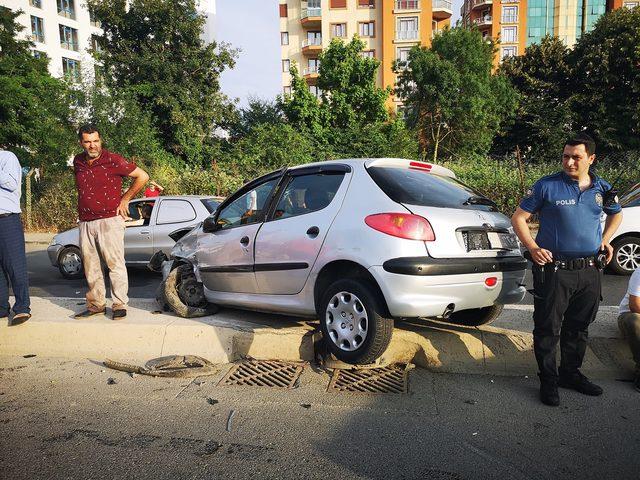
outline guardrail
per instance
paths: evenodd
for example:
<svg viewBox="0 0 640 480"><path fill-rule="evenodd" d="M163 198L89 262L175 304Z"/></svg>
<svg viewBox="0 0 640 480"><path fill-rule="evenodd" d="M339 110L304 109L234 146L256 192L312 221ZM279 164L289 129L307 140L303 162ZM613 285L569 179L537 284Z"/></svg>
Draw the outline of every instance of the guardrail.
<svg viewBox="0 0 640 480"><path fill-rule="evenodd" d="M441 9L452 10L452 2L448 0L435 0L433 1L433 5L432 10Z"/></svg>
<svg viewBox="0 0 640 480"><path fill-rule="evenodd" d="M302 41L302 46L303 48L311 46L321 46L322 44L322 39L320 38L315 38L311 39L307 38Z"/></svg>
<svg viewBox="0 0 640 480"><path fill-rule="evenodd" d="M315 7L311 8L307 8L302 10L301 18L316 17L321 17L322 12L320 7Z"/></svg>

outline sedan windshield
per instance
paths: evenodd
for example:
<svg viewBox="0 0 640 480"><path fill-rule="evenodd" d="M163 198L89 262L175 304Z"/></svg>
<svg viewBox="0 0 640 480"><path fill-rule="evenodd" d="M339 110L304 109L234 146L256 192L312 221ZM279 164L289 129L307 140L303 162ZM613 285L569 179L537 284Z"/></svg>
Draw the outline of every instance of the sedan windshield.
<svg viewBox="0 0 640 480"><path fill-rule="evenodd" d="M453 177L435 174L409 168L391 167L372 167L367 170L374 181L391 199L399 203L420 206L447 208L458 208L489 211L497 211L495 203L481 194Z"/></svg>

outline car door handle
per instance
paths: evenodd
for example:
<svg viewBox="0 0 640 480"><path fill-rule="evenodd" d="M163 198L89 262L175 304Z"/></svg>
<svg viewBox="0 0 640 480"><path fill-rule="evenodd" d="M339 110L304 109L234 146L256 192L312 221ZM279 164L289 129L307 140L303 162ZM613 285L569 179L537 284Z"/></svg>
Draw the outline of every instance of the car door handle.
<svg viewBox="0 0 640 480"><path fill-rule="evenodd" d="M150 231L142 231L141 230L140 235L146 235L150 234Z"/></svg>
<svg viewBox="0 0 640 480"><path fill-rule="evenodd" d="M308 229L306 233L310 238L315 238L317 237L319 233L319 229L317 226L313 226Z"/></svg>
<svg viewBox="0 0 640 480"><path fill-rule="evenodd" d="M247 246L249 243L249 237L247 236L245 236L241 238L240 242L243 246Z"/></svg>

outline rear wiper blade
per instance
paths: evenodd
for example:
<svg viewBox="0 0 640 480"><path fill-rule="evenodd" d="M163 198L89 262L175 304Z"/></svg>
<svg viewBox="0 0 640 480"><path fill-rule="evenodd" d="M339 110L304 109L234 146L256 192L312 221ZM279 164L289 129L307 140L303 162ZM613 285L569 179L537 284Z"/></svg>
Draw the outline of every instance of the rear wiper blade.
<svg viewBox="0 0 640 480"><path fill-rule="evenodd" d="M462 204L465 205L485 205L490 206L497 207L497 204L493 201L488 198L481 196L471 196Z"/></svg>

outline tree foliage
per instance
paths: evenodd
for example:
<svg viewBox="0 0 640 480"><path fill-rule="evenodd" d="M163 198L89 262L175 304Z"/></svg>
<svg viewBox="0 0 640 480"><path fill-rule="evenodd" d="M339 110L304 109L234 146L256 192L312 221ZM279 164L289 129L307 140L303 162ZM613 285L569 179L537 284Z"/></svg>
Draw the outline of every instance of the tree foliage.
<svg viewBox="0 0 640 480"><path fill-rule="evenodd" d="M71 116L70 101L67 87L64 82L51 76L47 69L47 59L34 57L31 52L32 42L18 40L16 35L24 28L15 21L19 13L0 6L0 148L13 151L19 158L24 166L64 166L75 144L73 129L70 120Z"/></svg>
<svg viewBox="0 0 640 480"><path fill-rule="evenodd" d="M188 163L199 165L208 164L210 157L209 140L216 127L225 125L233 107L220 90L219 78L222 71L234 66L234 52L224 45L205 44L199 35L206 19L196 10L196 0L89 0L88 4L102 25L104 36L102 51L93 53L103 66L105 84L109 89L126 91L144 113L148 115L164 149Z"/></svg>
<svg viewBox="0 0 640 480"><path fill-rule="evenodd" d="M496 141L494 149L497 153L508 153L518 147L528 159L539 161L556 158L564 143L573 128L573 113L571 107L571 83L572 69L569 60L569 51L561 40L556 37L545 36L539 44L534 44L526 48L524 55L505 60L501 67L501 71L511 82L520 95L520 100L514 121Z"/></svg>
<svg viewBox="0 0 640 480"><path fill-rule="evenodd" d="M640 148L640 8L630 9L622 8L602 16L595 25L592 31L581 37L570 56L574 74L572 80L573 97L572 101L579 128L584 128L594 133L597 141L606 149L615 150Z"/></svg>
<svg viewBox="0 0 640 480"><path fill-rule="evenodd" d="M409 53L407 64L396 63L398 78L396 93L404 101L407 123L416 129L422 157L437 160L441 153L448 157L487 152L496 134L509 117L516 104L517 96L506 78L500 74L492 74L493 47L482 39L480 32L476 29L453 28L444 30L442 34L434 37L431 47L414 47Z"/></svg>

